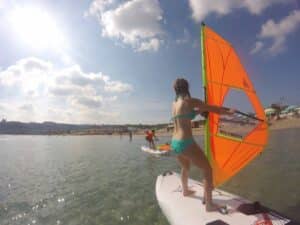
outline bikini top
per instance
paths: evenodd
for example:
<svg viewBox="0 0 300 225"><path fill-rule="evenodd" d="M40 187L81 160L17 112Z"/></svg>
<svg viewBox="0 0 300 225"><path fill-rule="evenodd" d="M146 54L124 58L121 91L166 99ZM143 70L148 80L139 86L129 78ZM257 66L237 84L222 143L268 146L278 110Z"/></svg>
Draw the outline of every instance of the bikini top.
<svg viewBox="0 0 300 225"><path fill-rule="evenodd" d="M174 120L178 118L183 118L193 120L197 115L196 111L194 110L193 109L190 113L182 114L175 115L175 116L170 119L173 120Z"/></svg>

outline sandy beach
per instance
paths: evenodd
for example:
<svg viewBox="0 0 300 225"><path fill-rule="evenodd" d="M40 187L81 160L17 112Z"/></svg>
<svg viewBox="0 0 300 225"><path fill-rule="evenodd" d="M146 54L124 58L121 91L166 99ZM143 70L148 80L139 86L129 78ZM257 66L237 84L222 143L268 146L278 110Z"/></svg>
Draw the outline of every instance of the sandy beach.
<svg viewBox="0 0 300 225"><path fill-rule="evenodd" d="M270 121L269 126L269 130L276 130L294 128L300 128L300 118L288 118L286 119L274 120ZM167 130L165 129L161 129L156 131L156 135L159 136L170 136L172 135L172 131L167 132ZM193 134L196 135L202 135L203 133L203 127L199 127L201 128L193 128ZM143 132L139 132L135 134L138 135L144 135Z"/></svg>
<svg viewBox="0 0 300 225"><path fill-rule="evenodd" d="M269 124L269 130L276 130L294 128L300 128L300 118L284 118L286 119L274 120L270 121ZM128 132L123 132L121 135L120 132L112 132L100 131L96 129L86 129L88 130L80 131L73 131L69 133L59 134L62 135L99 135L128 136ZM251 130L253 129L255 125L243 124L243 125L227 123L225 122L221 127L228 131L232 131L241 134L246 134ZM160 137L167 136L172 136L172 131L171 129L167 130L167 128L157 129L153 128L155 127L154 125L152 129L155 129L156 136L162 136ZM204 127L200 126L199 128L193 128L193 134L196 135L203 135L204 131ZM140 129L138 130L133 132L133 136L144 136L145 134L146 129ZM53 134L56 135L58 134Z"/></svg>

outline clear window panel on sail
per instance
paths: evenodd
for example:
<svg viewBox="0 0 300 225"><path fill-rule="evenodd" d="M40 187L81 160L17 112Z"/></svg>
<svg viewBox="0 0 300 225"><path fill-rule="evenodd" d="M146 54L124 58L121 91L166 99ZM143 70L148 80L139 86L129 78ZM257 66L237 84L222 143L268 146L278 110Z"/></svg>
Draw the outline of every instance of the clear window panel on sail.
<svg viewBox="0 0 300 225"><path fill-rule="evenodd" d="M245 92L241 90L230 89L225 97L223 105L225 107L232 108L238 110L244 114L236 113L232 115L221 115L218 124L218 135L226 137L233 139L241 140L245 138L250 132L254 130L257 125L258 125L259 121L252 117L256 116L254 109Z"/></svg>

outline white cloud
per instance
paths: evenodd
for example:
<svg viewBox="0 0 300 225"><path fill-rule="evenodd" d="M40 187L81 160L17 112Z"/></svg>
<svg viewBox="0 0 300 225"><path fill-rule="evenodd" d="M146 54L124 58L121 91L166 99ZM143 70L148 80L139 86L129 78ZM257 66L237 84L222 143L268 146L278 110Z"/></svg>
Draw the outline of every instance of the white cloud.
<svg viewBox="0 0 300 225"><path fill-rule="evenodd" d="M128 84L120 82L121 81L112 81L108 80L105 85L104 88L105 91L112 92L120 93L125 92L132 91L132 86Z"/></svg>
<svg viewBox="0 0 300 225"><path fill-rule="evenodd" d="M96 122L88 119L85 115L90 114L90 111L98 111L98 115L103 114L109 123L108 115L112 115L116 116L113 111L114 106L123 93L131 92L133 89L132 85L118 80L113 80L107 75L102 74L101 72L95 73L91 73L85 72L77 65L60 69L53 66L52 63L35 58L27 58L19 61L15 64L7 68L0 71L0 95L3 100L1 105L10 107L2 107L1 113L10 120L41 121L50 120L67 122L83 114L84 118L76 118L76 121L91 122ZM73 116L71 119L58 114L58 112L68 113L69 117ZM4 90L10 90L10 95L5 95ZM101 118L97 118L99 123L105 122Z"/></svg>
<svg viewBox="0 0 300 225"><path fill-rule="evenodd" d="M102 105L103 100L102 96L73 96L71 102L72 105L76 107L79 106L81 106L89 108L100 108Z"/></svg>
<svg viewBox="0 0 300 225"><path fill-rule="evenodd" d="M52 66L49 62L38 59L39 58L29 57L31 58L22 59L17 63L22 66L24 70L29 71L37 70L44 71L48 71L50 70Z"/></svg>
<svg viewBox="0 0 300 225"><path fill-rule="evenodd" d="M246 8L250 13L255 14L259 14L265 9L269 7L274 4L279 3L289 2L289 0L246 0L242 1L239 1L241 5L241 7Z"/></svg>
<svg viewBox="0 0 300 225"><path fill-rule="evenodd" d="M23 111L30 112L28 113L33 113L34 112L34 108L32 104L24 104L20 106L19 109Z"/></svg>
<svg viewBox="0 0 300 225"><path fill-rule="evenodd" d="M95 1L90 5L89 14L97 17L102 29L102 35L106 37L113 38L120 40L124 43L130 45L135 51L157 51L159 48L162 41L163 32L161 27L163 10L160 7L158 0L131 0L121 4L114 8L111 8L112 2L110 1Z"/></svg>
<svg viewBox="0 0 300 225"><path fill-rule="evenodd" d="M0 71L0 86L9 87L15 90L16 93L19 92L27 93L34 96L37 92L41 92L40 85L48 82L49 78L51 78L51 72L52 66L49 62L41 60L36 58L31 57L25 59L19 60L16 64L9 67L5 70Z"/></svg>
<svg viewBox="0 0 300 225"><path fill-rule="evenodd" d="M77 94L82 93L82 89L78 87L70 86L66 85L60 86L62 85L56 85L54 86L49 88L49 93L53 95L54 96L68 96Z"/></svg>
<svg viewBox="0 0 300 225"><path fill-rule="evenodd" d="M0 10L5 10L13 5L13 2L8 0L0 0Z"/></svg>
<svg viewBox="0 0 300 225"><path fill-rule="evenodd" d="M277 23L273 20L271 19L262 25L261 30L257 38L261 40L260 42L262 43L262 40L271 40L272 42L271 46L266 50L272 55L276 55L280 53L286 49L286 40L288 36L289 35L294 32L299 28L300 22L300 10L297 10L293 11L287 16ZM257 52L263 48L261 48L254 52Z"/></svg>
<svg viewBox="0 0 300 225"><path fill-rule="evenodd" d="M112 124L117 124L120 117L120 112L108 112L96 110L89 110L85 111L83 110L79 112L79 114L78 118L81 120L76 122L82 123L85 121L89 120L92 123L99 123L99 117L101 121L101 124L107 123ZM110 122L107 122L108 121Z"/></svg>
<svg viewBox="0 0 300 225"><path fill-rule="evenodd" d="M263 42L259 41L258 40L255 44L254 48L250 51L250 54L254 54L258 52L262 49L264 45Z"/></svg>
<svg viewBox="0 0 300 225"><path fill-rule="evenodd" d="M194 20L198 22L203 20L205 17L211 13L215 13L220 15L224 15L229 13L233 5L230 0L216 0L218 1L204 0L200 1L196 0L189 0L190 7L192 10L192 15L194 19Z"/></svg>
<svg viewBox="0 0 300 225"><path fill-rule="evenodd" d="M157 51L159 48L161 43L163 43L163 41L156 38L154 38L152 39L147 42L146 41L141 43L139 49L138 47L137 51L152 51L150 50Z"/></svg>
<svg viewBox="0 0 300 225"><path fill-rule="evenodd" d="M195 21L199 22L203 20L204 20L204 18L210 14L214 14L222 16L231 13L233 10L243 8L249 11L250 13L255 14L259 14L265 9L270 6L274 4L281 3L287 3L291 1L289 0L200 0L189 0L189 4L192 11L192 17L193 17Z"/></svg>
<svg viewBox="0 0 300 225"><path fill-rule="evenodd" d="M88 16L88 14L94 15L96 14L97 16L98 12L102 12L106 10L108 7L114 3L114 0L94 0L91 4L89 10L89 12L85 15Z"/></svg>
<svg viewBox="0 0 300 225"><path fill-rule="evenodd" d="M124 83L120 81L112 81L109 76L105 75L101 73L84 73L78 65L73 66L60 71L60 75L56 77L56 81L55 81L57 85L64 85L63 87L69 90L63 90L59 86L60 91L73 91L69 89L72 89L80 87L80 88L85 87L85 91L95 91L99 89L99 88L105 91L119 93L131 91L134 89L130 84Z"/></svg>

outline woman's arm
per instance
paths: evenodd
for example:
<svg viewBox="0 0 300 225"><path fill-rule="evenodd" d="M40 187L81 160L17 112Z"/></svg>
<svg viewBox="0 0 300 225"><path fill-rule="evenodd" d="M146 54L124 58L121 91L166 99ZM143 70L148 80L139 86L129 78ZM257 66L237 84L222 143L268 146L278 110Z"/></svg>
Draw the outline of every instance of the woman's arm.
<svg viewBox="0 0 300 225"><path fill-rule="evenodd" d="M221 107L217 106L209 105L206 104L207 111L212 112L219 114L227 115L231 115L235 113L235 110L230 108L225 107Z"/></svg>
<svg viewBox="0 0 300 225"><path fill-rule="evenodd" d="M211 112L219 114L231 115L235 113L235 110L230 108L222 107L217 106L209 105L205 103L201 100L196 98L193 98L189 99L189 101L192 106L192 107L198 109L195 111L199 114L202 114L206 112Z"/></svg>

